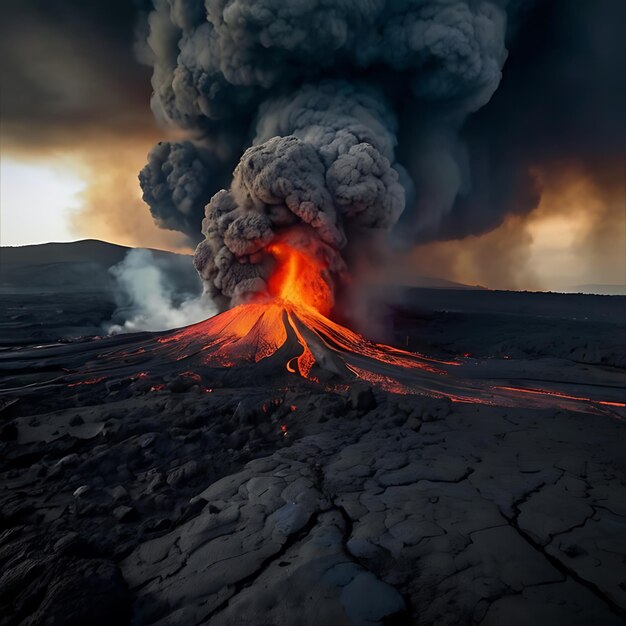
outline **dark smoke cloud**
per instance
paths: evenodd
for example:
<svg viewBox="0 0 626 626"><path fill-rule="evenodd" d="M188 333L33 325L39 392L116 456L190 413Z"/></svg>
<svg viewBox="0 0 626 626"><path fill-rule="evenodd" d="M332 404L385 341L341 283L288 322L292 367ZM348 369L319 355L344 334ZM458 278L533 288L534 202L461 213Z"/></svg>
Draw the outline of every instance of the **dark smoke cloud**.
<svg viewBox="0 0 626 626"><path fill-rule="evenodd" d="M456 151L455 166L462 174L451 201L442 204L443 217L431 238L461 238L469 234L480 234L500 225L506 216L512 214L524 215L536 207L541 197L541 178L571 170L606 187L606 171L621 171L623 175L611 178L611 190L626 194L625 165L626 143L626 53L622 27L626 22L626 4L620 0L559 0L535 3L518 16L511 38L510 53L500 86L487 106L468 119L454 145ZM423 194L417 201L428 202Z"/></svg>
<svg viewBox="0 0 626 626"><path fill-rule="evenodd" d="M626 44L622 33L626 18L626 4L620 0L558 0L531 4L514 20L515 31L509 34L509 54L502 81L490 102L476 114L469 116L459 135L446 142L456 148L456 158L446 160L451 150L442 150L437 161L436 141L431 142L431 151L421 151L423 161L431 167L432 177L416 183L419 205L438 204L444 216L412 257L415 271L429 271L463 281L478 282L501 288L567 288L583 282L622 282L626 265L626 210ZM565 255L558 261L545 258L546 268L539 271L530 259L532 239L528 234L539 221L565 217L588 233L574 241L570 261ZM434 185L431 181L441 175L443 184ZM467 234L485 234L482 238L466 238ZM428 243L432 239L449 241ZM555 278L559 273L570 278Z"/></svg>
<svg viewBox="0 0 626 626"><path fill-rule="evenodd" d="M197 220L198 206L204 205L213 191L218 179L216 171L220 167L206 150L189 141L184 142L160 142L148 153L148 163L139 174L139 182L144 191L143 198L148 205L155 222L162 228L180 231L187 234L189 238L197 243L200 239Z"/></svg>
<svg viewBox="0 0 626 626"><path fill-rule="evenodd" d="M208 202L202 228L205 239L198 248L195 261L209 292L223 299L237 299L252 291L263 289L271 261L263 251L269 242L287 233L325 259L330 271L329 282L340 282L351 247L358 246L357 231L392 228L405 207L407 193L412 191L411 178L420 173L418 164L407 158L408 172L398 161L399 138L407 130L414 132L413 118L406 123L407 111L438 111L438 123L452 133L470 113L484 106L498 86L505 57L506 2L379 0L284 2L272 0L156 0L142 57L154 64L152 109L161 121L190 131L194 142L219 163L231 162L243 153L228 190L220 191ZM187 176L193 169L174 160L183 146L160 147L162 158L152 158L141 176L144 196L165 226L192 224L189 217L200 212L216 189L198 182L184 207L172 196L179 186L171 174L181 169Z"/></svg>
<svg viewBox="0 0 626 626"><path fill-rule="evenodd" d="M102 158L118 138L151 137L153 123L147 113L152 72L152 109L167 128L183 129L188 137L155 147L141 178L145 196L159 225L183 231L191 242L198 242L206 205L221 188L227 189L209 205L226 215L222 222L237 222L226 239L221 222L204 231L212 233L198 253L206 275L214 276L217 261L225 275L235 259L243 276L263 279L263 250L241 253L250 249L242 206L251 206L259 243L298 225L299 240L314 239L342 272L341 262L370 256L363 230L375 233L393 224L403 192L405 209L395 228L395 240L426 242L488 232L513 213L522 216L536 207L547 174L569 167L607 190L606 198L624 196L624 176L603 177L603 171L623 172L626 97L623 25L626 21L626 4L622 0L478 1L470 0L358 0L297 2L261 0L144 0L24 0L0 3L1 130L4 149L86 145ZM290 149L308 164L291 196L269 181L285 158L258 175L246 156L231 187L231 175L243 153L251 146L280 157ZM349 242L338 257L338 246L320 238L324 231L342 233ZM294 201L314 195L312 210ZM120 208L117 222L123 230L126 208ZM322 87L343 101L334 103ZM285 139L262 147L275 136ZM499 87L506 47L509 51ZM343 95L347 84L353 95Z"/></svg>
<svg viewBox="0 0 626 626"><path fill-rule="evenodd" d="M29 150L61 146L66 147L90 141L108 141L114 138L152 134L154 127L147 104L150 97L149 68L140 65L135 58L134 47L138 17L142 9L141 3L128 0L7 0L0 2L0 74L2 81L0 100L3 145L12 149Z"/></svg>

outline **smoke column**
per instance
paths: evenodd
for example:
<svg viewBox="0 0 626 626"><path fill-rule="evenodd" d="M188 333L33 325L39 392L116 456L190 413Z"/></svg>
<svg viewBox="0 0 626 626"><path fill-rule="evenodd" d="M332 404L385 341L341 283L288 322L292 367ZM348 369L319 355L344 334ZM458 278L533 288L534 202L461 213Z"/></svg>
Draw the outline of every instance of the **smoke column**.
<svg viewBox="0 0 626 626"><path fill-rule="evenodd" d="M162 123L188 131L190 140L157 144L140 176L144 196L158 225L183 231L196 243L202 214L202 236L194 260L208 293L224 308L264 289L273 261L265 248L279 238L322 259L328 270L325 278L331 287L348 284L350 260L374 233L397 228L407 241L435 238L459 191L467 184L468 160L457 132L467 115L483 106L497 89L505 59L506 2L431 0L156 0L149 15L142 57L153 66L153 111Z"/></svg>

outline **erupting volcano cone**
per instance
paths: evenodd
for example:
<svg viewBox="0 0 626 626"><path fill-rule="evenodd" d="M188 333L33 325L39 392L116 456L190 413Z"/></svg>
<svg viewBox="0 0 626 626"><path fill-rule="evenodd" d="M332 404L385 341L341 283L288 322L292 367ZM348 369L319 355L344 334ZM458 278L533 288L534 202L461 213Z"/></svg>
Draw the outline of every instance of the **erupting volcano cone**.
<svg viewBox="0 0 626 626"><path fill-rule="evenodd" d="M391 392L443 397L459 402L506 405L559 406L576 410L593 410L605 412L621 403L597 401L552 390L528 389L461 377L464 361L439 360L371 341L326 317L333 304L332 292L324 277L324 266L317 261L283 243L274 243L267 250L276 257L277 265L268 285L269 294L186 328L155 335L137 348L123 353L125 363L140 363L156 370L161 363L177 363L186 373L215 368L227 368L254 365L257 375L298 375L313 382L339 387L360 379ZM119 358L119 351L112 356Z"/></svg>
<svg viewBox="0 0 626 626"><path fill-rule="evenodd" d="M30 349L20 353L21 368L27 370L34 361L48 368L61 368L65 373L44 384L63 384L72 389L122 386L142 380L152 392L166 388L165 381L183 377L207 392L216 384L244 387L260 384L280 386L293 376L335 391L345 390L358 379L394 393L423 395L460 402L510 406L558 407L581 411L621 415L626 407L623 402L612 397L586 398L573 393L571 385L550 381L547 389L517 376L495 380L477 377L477 363L467 359L439 360L371 341L327 317L333 306L332 291L325 278L325 268L322 263L283 243L274 243L267 249L276 258L276 268L268 283L268 293L197 324L173 331L115 336L100 340ZM598 390L597 395L606 394L606 390Z"/></svg>
<svg viewBox="0 0 626 626"><path fill-rule="evenodd" d="M439 361L368 341L362 336L305 307L295 307L292 303L279 300L271 300L267 302L243 304L198 324L159 337L157 350L163 357L179 361L192 359L197 365L212 366L231 366L264 361L310 380L317 380L321 371L347 379L358 377L380 383L389 375L398 374L399 369L440 375L445 373L444 367L459 365L452 361ZM393 380L389 378L388 383L393 386ZM395 387L400 390L399 382Z"/></svg>
<svg viewBox="0 0 626 626"><path fill-rule="evenodd" d="M236 307L198 324L158 337L158 352L169 359L197 361L197 365L212 366L228 366L264 362L311 380L318 380L321 374L327 379L332 375L349 380L359 377L397 391L404 390L397 371L405 370L404 374L417 370L437 376L446 373L442 367L455 366L457 362L439 361L366 340L363 336L334 322L326 316L331 309L333 301L331 289L323 277L324 267L320 262L283 243L274 243L267 249L276 258L277 266L268 283L269 296Z"/></svg>

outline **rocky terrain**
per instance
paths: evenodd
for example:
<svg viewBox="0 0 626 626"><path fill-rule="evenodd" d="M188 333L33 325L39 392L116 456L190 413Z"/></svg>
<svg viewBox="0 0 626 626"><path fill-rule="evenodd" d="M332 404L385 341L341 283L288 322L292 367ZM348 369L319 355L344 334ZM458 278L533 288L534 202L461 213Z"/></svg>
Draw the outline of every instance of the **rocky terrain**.
<svg viewBox="0 0 626 626"><path fill-rule="evenodd" d="M607 405L600 411L524 406L506 407L397 394L363 384L317 384L290 374L252 367L186 372L163 367L158 376L90 377L81 362L62 355L97 355L102 346L142 340L145 334L102 340L67 340L36 348L6 341L0 355L0 624L213 624L218 625L439 624L623 624L626 618L626 471L624 408ZM395 308L392 326L395 344L464 358L464 371L512 380L557 381L572 393L617 401L626 397L618 300L571 296L575 310L524 293L499 299L490 292L422 292L424 297L409 296ZM62 317L69 327L75 308L70 293ZM480 293L489 299L489 313L481 309Z"/></svg>
<svg viewBox="0 0 626 626"><path fill-rule="evenodd" d="M403 397L358 387L335 394L308 389L217 389L210 393L171 382L163 391L137 390L130 399L95 406L86 404L88 393L77 394L74 407L32 415L7 406L2 434L2 515L0 596L4 623L269 624L483 623L620 624L625 615L626 464L623 453L624 423L602 416L544 410L506 409Z"/></svg>

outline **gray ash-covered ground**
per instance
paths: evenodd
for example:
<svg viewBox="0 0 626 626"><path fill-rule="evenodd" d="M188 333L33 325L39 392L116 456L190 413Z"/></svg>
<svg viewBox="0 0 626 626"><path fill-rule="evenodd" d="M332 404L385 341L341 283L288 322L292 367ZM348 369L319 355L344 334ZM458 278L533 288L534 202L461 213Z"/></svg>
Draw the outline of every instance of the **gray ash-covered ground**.
<svg viewBox="0 0 626 626"><path fill-rule="evenodd" d="M283 371L279 374L251 366L203 371L201 377L165 367L148 375L95 377L79 366L100 340L72 340L47 348L27 347L22 336L1 351L2 380L0 412L0 623L5 624L497 624L621 624L626 617L626 464L623 415L619 409L603 414L547 408L489 406L391 393L364 385L319 385ZM571 296L566 307L547 296L415 291L394 316L395 342L439 356L471 353L466 369L524 379L569 381L576 394L619 398L624 389L623 319L618 315L620 300ZM71 314L87 296L77 293L75 306L68 302L59 327L71 326ZM36 353L75 355L64 364L53 358L31 358ZM489 314L480 310L481 298L491 298ZM428 298L448 299L429 309ZM130 337L105 340L123 345Z"/></svg>

